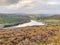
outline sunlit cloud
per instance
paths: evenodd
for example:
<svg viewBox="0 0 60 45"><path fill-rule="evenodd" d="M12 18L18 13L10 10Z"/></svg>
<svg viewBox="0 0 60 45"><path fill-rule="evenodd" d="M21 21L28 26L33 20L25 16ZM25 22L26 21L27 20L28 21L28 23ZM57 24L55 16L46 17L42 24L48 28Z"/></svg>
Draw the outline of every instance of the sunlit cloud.
<svg viewBox="0 0 60 45"><path fill-rule="evenodd" d="M47 2L48 5L60 5L60 2Z"/></svg>

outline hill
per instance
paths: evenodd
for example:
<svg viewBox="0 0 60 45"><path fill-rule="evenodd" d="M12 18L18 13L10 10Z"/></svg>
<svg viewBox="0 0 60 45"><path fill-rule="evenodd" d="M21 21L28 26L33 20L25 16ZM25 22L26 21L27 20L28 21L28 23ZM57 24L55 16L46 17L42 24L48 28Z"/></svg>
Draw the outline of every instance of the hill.
<svg viewBox="0 0 60 45"><path fill-rule="evenodd" d="M60 20L60 15L59 14L55 14L57 15L47 16L46 19L55 19Z"/></svg>
<svg viewBox="0 0 60 45"><path fill-rule="evenodd" d="M54 24L60 24L60 15L59 14L48 16L44 16L47 14L43 15L45 14L0 14L0 24L4 24L17 23L22 23L20 24L27 22L29 22L31 20L36 20L42 22L43 22L49 25Z"/></svg>
<svg viewBox="0 0 60 45"><path fill-rule="evenodd" d="M0 14L0 24L4 24L9 23L7 24L12 23L22 23L29 22L30 21L27 16L20 15L16 14Z"/></svg>
<svg viewBox="0 0 60 45"><path fill-rule="evenodd" d="M48 25L55 24L59 24L60 26L60 15L57 14L55 15L44 17L44 22L48 24Z"/></svg>
<svg viewBox="0 0 60 45"><path fill-rule="evenodd" d="M46 23L48 25L60 24L60 15L59 14L51 15L46 16L42 14L31 14L33 15L28 15L29 18L35 20Z"/></svg>

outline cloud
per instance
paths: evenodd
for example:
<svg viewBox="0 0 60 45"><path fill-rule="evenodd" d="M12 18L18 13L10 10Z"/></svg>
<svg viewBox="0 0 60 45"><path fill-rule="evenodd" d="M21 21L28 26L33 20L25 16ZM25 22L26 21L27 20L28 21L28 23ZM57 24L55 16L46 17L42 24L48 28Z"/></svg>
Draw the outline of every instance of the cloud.
<svg viewBox="0 0 60 45"><path fill-rule="evenodd" d="M37 7L41 5L44 5L46 3L44 1L40 0L41 1L37 0L22 0L17 3L13 4L12 4L8 6L4 6L8 9L16 10L19 9L29 9Z"/></svg>
<svg viewBox="0 0 60 45"><path fill-rule="evenodd" d="M13 4L18 2L20 0L0 0L0 6L3 5L8 5Z"/></svg>
<svg viewBox="0 0 60 45"><path fill-rule="evenodd" d="M22 8L23 7L32 3L34 1L32 0L23 0L21 1L17 2L19 3L8 5L10 6L5 6L9 9L10 9L14 10L15 8L15 10L18 9Z"/></svg>
<svg viewBox="0 0 60 45"><path fill-rule="evenodd" d="M12 1L13 0L9 1L9 3L10 5L4 5L4 6L0 6L0 10L3 10L2 12L6 11L6 12L15 12L15 13L43 13L44 11L45 13L49 13L50 12L50 13L54 13L54 12L56 13L57 12L60 10L60 1L59 0L19 0L19 1L15 0ZM5 1L8 2L7 0ZM13 2L13 3L12 3ZM1 11L0 11L1 12Z"/></svg>
<svg viewBox="0 0 60 45"><path fill-rule="evenodd" d="M48 5L60 5L60 2L47 2Z"/></svg>
<svg viewBox="0 0 60 45"><path fill-rule="evenodd" d="M54 7L58 5L60 5L60 2L57 2L56 0L49 0L47 1L47 0L44 1L44 0L41 0L39 1L39 0L21 0L21 1L19 1L18 3L15 4L11 4L12 5L6 6L7 7L7 9L18 10L18 9L22 9L22 10L24 9L25 10L25 9L37 9L37 8L46 9L46 8L49 9L49 6L51 9ZM53 6L52 5L53 5ZM44 8L45 7L45 8ZM51 8L52 7L52 8Z"/></svg>

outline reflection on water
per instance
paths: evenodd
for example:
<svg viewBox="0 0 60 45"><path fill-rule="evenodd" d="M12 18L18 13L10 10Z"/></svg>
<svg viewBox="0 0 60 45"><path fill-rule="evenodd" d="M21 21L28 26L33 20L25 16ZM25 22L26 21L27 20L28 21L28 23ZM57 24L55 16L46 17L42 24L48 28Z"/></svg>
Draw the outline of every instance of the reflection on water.
<svg viewBox="0 0 60 45"><path fill-rule="evenodd" d="M31 20L30 22L22 24L15 26L12 27L24 27L29 26L40 25L46 25L42 22L38 22L34 20Z"/></svg>

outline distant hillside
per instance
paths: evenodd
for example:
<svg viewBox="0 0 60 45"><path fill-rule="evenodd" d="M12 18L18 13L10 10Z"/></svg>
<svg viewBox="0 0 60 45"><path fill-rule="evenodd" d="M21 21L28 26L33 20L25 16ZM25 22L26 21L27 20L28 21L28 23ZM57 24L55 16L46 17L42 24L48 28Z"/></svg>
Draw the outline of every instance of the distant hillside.
<svg viewBox="0 0 60 45"><path fill-rule="evenodd" d="M52 15L54 16L50 16L55 19L59 19L60 21L60 15Z"/></svg>
<svg viewBox="0 0 60 45"><path fill-rule="evenodd" d="M56 19L60 20L60 15L51 15L51 16L44 14L46 15L40 14L30 14L32 15L27 15L28 17L32 19L39 20L51 19Z"/></svg>
<svg viewBox="0 0 60 45"><path fill-rule="evenodd" d="M51 16L47 16L43 18L50 19L56 19L60 20L60 15L55 15Z"/></svg>
<svg viewBox="0 0 60 45"><path fill-rule="evenodd" d="M11 23L22 23L29 22L31 20L43 21L44 22L49 23L53 22L51 23L55 22L59 22L60 24L60 15L56 15L58 14L54 15L48 16L48 14L43 15L45 14L0 14L0 24Z"/></svg>
<svg viewBox="0 0 60 45"><path fill-rule="evenodd" d="M0 24L9 23L22 23L29 22L31 20L36 20L41 19L42 16L43 18L42 14L0 14Z"/></svg>
<svg viewBox="0 0 60 45"><path fill-rule="evenodd" d="M49 16L43 17L43 20L46 24L51 25L55 24L60 25L60 15L52 15L54 16Z"/></svg>
<svg viewBox="0 0 60 45"><path fill-rule="evenodd" d="M27 16L20 15L14 14L0 14L0 24L11 23L22 23L29 22L29 20Z"/></svg>
<svg viewBox="0 0 60 45"><path fill-rule="evenodd" d="M28 15L28 17L30 17L32 19L39 21L41 21L49 25L54 24L60 24L60 15L56 15L58 14L54 15L46 16L42 14L37 14L33 15Z"/></svg>

